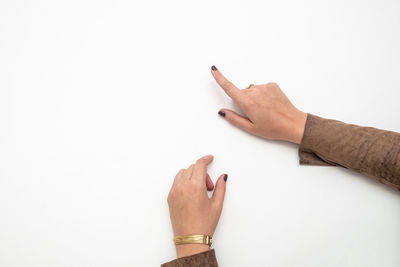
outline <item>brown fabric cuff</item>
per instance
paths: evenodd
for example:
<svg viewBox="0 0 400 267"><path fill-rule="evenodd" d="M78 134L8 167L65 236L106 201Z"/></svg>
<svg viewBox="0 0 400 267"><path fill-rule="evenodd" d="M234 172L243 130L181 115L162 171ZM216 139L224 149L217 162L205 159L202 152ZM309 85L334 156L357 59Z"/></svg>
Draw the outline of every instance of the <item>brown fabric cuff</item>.
<svg viewBox="0 0 400 267"><path fill-rule="evenodd" d="M299 163L303 165L333 166L338 164L326 161L321 158L316 154L315 150L318 146L320 142L318 141L319 137L323 136L324 130L320 128L324 119L317 116L311 114L307 114L307 118L305 126L304 132L299 148L298 152L299 156Z"/></svg>
<svg viewBox="0 0 400 267"><path fill-rule="evenodd" d="M216 258L214 249L208 251L193 255L180 258L174 260L167 263L160 265L163 267L214 267L218 267L217 259Z"/></svg>
<svg viewBox="0 0 400 267"><path fill-rule="evenodd" d="M311 114L308 114L302 140L299 147L300 164L334 166L340 166L352 169L400 190L400 134L395 132L349 124L344 123L336 120L325 119Z"/></svg>

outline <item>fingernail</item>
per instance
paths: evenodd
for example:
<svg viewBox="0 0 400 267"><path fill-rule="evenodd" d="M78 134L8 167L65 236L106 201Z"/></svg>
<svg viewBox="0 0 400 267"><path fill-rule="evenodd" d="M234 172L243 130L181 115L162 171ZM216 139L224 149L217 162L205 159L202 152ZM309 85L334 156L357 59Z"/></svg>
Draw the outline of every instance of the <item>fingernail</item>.
<svg viewBox="0 0 400 267"><path fill-rule="evenodd" d="M224 181L226 182L228 178L228 175L226 173L224 176Z"/></svg>
<svg viewBox="0 0 400 267"><path fill-rule="evenodd" d="M225 117L226 115L226 113L225 112L221 110L221 111L218 112L218 113L220 116Z"/></svg>
<svg viewBox="0 0 400 267"><path fill-rule="evenodd" d="M210 68L214 71L218 70L217 69L215 65L214 65Z"/></svg>

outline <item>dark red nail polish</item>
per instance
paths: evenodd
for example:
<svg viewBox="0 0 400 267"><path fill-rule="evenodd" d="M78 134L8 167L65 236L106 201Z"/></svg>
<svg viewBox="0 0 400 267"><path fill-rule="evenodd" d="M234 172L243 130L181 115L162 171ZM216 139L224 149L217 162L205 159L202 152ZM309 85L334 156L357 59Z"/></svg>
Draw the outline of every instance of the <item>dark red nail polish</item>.
<svg viewBox="0 0 400 267"><path fill-rule="evenodd" d="M224 176L224 181L226 182L228 178L228 175L226 173Z"/></svg>
<svg viewBox="0 0 400 267"><path fill-rule="evenodd" d="M218 70L217 69L215 65L214 65L210 68L214 71Z"/></svg>
<svg viewBox="0 0 400 267"><path fill-rule="evenodd" d="M219 111L218 114L223 117L227 116L225 115L227 114L223 111Z"/></svg>

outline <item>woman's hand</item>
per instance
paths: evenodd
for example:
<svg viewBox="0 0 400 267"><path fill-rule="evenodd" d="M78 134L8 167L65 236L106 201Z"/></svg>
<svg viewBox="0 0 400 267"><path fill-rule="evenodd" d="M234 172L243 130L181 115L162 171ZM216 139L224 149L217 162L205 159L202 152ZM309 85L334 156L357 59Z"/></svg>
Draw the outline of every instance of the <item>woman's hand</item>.
<svg viewBox="0 0 400 267"><path fill-rule="evenodd" d="M232 124L250 133L267 139L276 140L282 140L300 144L303 135L307 114L297 109L285 95L276 83L271 83L260 85L254 85L249 88L242 90L238 89L235 85L225 78L214 65L211 69L212 74L217 82L231 99L239 106L246 116L246 118L229 109L220 109L219 114L224 117Z"/></svg>
<svg viewBox="0 0 400 267"><path fill-rule="evenodd" d="M216 183L215 189L211 198L208 197L207 190L212 190L214 186L207 172L207 166L213 161L213 156L209 155L201 158L197 160L196 164L192 164L188 169L181 169L176 176L173 184L168 196L168 200L170 215L174 236L183 235L192 235L196 234L213 235L221 213L225 194L227 175L225 174L220 176ZM177 254L178 258L195 254L209 250L209 246L201 244L185 244L181 245L177 245Z"/></svg>

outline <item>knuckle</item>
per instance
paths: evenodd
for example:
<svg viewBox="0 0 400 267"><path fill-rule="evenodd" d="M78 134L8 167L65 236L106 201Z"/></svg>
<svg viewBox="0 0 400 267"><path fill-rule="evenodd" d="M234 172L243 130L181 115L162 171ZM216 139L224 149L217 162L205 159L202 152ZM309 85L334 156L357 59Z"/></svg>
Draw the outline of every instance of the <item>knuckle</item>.
<svg viewBox="0 0 400 267"><path fill-rule="evenodd" d="M178 176L180 174L184 171L186 170L183 168L179 170L176 176Z"/></svg>
<svg viewBox="0 0 400 267"><path fill-rule="evenodd" d="M275 82L270 82L266 84L267 87L271 87L274 88L278 87L278 84Z"/></svg>
<svg viewBox="0 0 400 267"><path fill-rule="evenodd" d="M176 180L181 174L184 170L185 169L181 169L176 173L175 178Z"/></svg>
<svg viewBox="0 0 400 267"><path fill-rule="evenodd" d="M191 188L192 192L199 192L203 189L204 188L202 187L206 185L204 183L199 181L197 179L195 180L191 183Z"/></svg>

